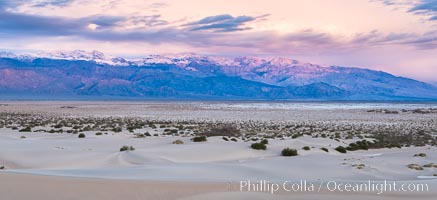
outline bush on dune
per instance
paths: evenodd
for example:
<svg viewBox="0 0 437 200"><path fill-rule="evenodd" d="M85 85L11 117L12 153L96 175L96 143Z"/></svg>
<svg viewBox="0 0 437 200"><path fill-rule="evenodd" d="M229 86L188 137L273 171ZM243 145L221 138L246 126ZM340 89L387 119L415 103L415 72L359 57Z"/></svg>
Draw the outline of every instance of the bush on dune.
<svg viewBox="0 0 437 200"><path fill-rule="evenodd" d="M267 146L265 144L261 143L253 143L251 146L252 149L259 150L266 150Z"/></svg>
<svg viewBox="0 0 437 200"><path fill-rule="evenodd" d="M298 154L296 149L286 148L285 148L281 151L281 155L284 156L288 157L293 156L297 156Z"/></svg>
<svg viewBox="0 0 437 200"><path fill-rule="evenodd" d="M339 146L335 148L335 150L341 153L347 153L347 152L346 148L342 146Z"/></svg>
<svg viewBox="0 0 437 200"><path fill-rule="evenodd" d="M206 142L207 141L207 137L205 136L197 136L191 139L193 140L191 141L196 142Z"/></svg>
<svg viewBox="0 0 437 200"><path fill-rule="evenodd" d="M24 128L18 131L21 132L31 132L31 127L27 127L25 128Z"/></svg>

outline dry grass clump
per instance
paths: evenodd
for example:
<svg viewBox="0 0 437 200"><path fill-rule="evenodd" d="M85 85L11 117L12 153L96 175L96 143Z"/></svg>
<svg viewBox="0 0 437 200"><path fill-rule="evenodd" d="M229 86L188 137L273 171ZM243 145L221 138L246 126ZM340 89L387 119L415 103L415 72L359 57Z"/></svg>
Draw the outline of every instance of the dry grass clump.
<svg viewBox="0 0 437 200"><path fill-rule="evenodd" d="M183 144L185 143L181 140L177 140L173 141L173 144Z"/></svg>
<svg viewBox="0 0 437 200"><path fill-rule="evenodd" d="M416 170L423 170L423 167L417 164L410 164L406 166L408 167L408 168Z"/></svg>
<svg viewBox="0 0 437 200"><path fill-rule="evenodd" d="M365 164L353 164L352 167L355 167L357 169L363 169L365 166Z"/></svg>

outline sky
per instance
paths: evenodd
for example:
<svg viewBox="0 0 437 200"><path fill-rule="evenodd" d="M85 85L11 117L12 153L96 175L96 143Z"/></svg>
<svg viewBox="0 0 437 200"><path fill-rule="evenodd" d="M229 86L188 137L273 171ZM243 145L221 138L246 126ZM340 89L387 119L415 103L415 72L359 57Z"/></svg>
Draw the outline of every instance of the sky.
<svg viewBox="0 0 437 200"><path fill-rule="evenodd" d="M0 50L19 53L41 51L97 50L114 56L139 57L151 54L186 53L233 56L281 56L318 64L369 68L437 84L437 0L262 0L235 0L231 1L219 0L0 0Z"/></svg>

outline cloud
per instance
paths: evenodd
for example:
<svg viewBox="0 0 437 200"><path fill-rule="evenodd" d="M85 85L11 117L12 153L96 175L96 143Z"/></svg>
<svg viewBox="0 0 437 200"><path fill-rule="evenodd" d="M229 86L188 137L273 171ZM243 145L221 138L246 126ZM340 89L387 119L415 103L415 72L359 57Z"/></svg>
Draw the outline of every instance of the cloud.
<svg viewBox="0 0 437 200"><path fill-rule="evenodd" d="M224 15L219 15L206 17L198 21L192 22L185 25L185 26L189 27L189 30L194 31L207 30L211 30L215 32L229 32L247 30L252 28L249 27L245 27L244 25L248 22L254 21L255 20L259 18L263 18L267 16L266 15L258 17L246 16L240 16L234 17L228 14L222 14Z"/></svg>
<svg viewBox="0 0 437 200"><path fill-rule="evenodd" d="M47 1L38 1L34 2L32 6L35 7L41 7L52 6L56 6L61 7L69 5L72 1L73 0L51 0Z"/></svg>
<svg viewBox="0 0 437 200"><path fill-rule="evenodd" d="M437 16L437 0L422 0L422 1L410 9L409 12L411 12L417 14L422 14L427 15L432 17L428 18L431 20L436 20Z"/></svg>
<svg viewBox="0 0 437 200"><path fill-rule="evenodd" d="M275 54L283 54L292 52L301 54L334 53L338 52L355 51L360 49L391 45L403 45L420 49L437 49L437 32L430 31L422 34L416 33L385 33L375 30L368 32L358 33L352 36L327 33L316 29L297 30L286 33L280 33L274 30L266 30L240 31L252 28L246 23L264 21L268 15L258 16L233 16L228 14L209 16L182 25L166 21L160 14L144 16L139 15L125 16L95 15L77 18L20 13L2 9L13 5L0 4L0 18L5 20L0 20L0 41L5 42L31 38L41 40L56 38L63 38L70 41L84 40L97 42L122 43L134 43L138 45L146 44L153 45L178 45L194 49L202 48L219 53L228 52Z"/></svg>
<svg viewBox="0 0 437 200"><path fill-rule="evenodd" d="M393 6L405 8L406 12L412 13L416 15L419 15L428 16L430 21L434 21L437 20L437 0L421 0L417 1L405 0L370 0L370 2L380 2L387 6Z"/></svg>

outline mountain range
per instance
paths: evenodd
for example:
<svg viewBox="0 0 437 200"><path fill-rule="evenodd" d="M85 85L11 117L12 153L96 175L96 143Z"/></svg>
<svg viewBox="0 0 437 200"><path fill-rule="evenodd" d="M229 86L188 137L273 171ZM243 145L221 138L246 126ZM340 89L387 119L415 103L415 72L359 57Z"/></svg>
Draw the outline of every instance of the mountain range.
<svg viewBox="0 0 437 200"><path fill-rule="evenodd" d="M8 52L0 52L0 99L33 99L37 98L52 99L64 98L69 99L172 99L237 100L388 100L437 100L437 87L430 84L408 78L395 76L385 72L359 68L332 66L323 66L280 57L239 57L211 56L191 54L150 55L140 59L135 59L107 56L100 52L96 51L89 52L78 50L67 52L38 53L30 55L18 55Z"/></svg>

